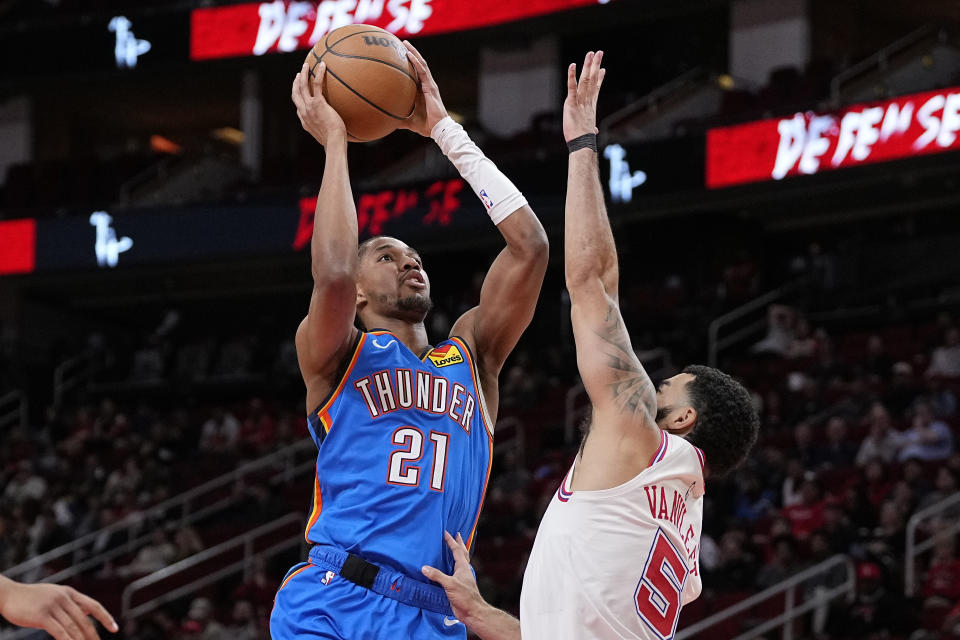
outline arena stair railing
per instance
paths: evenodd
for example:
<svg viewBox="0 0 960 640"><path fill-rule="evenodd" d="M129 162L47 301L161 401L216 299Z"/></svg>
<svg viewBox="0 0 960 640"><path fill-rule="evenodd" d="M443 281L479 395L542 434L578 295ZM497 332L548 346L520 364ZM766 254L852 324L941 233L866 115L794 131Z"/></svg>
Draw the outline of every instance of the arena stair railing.
<svg viewBox="0 0 960 640"><path fill-rule="evenodd" d="M771 599L782 594L786 597L783 613L754 626L748 631L736 636L733 640L753 640L781 626L781 640L794 640L793 621L816 610L823 610L836 599L844 597L850 602L855 594L856 580L855 569L851 559L844 555L836 555L823 562L796 574L787 579L708 617L678 631L675 636L676 640L683 640L696 637L713 627L734 617L745 613ZM834 587L816 587L812 594L800 604L796 603L796 590L806 583L821 577L826 578L839 568L845 569L845 579Z"/></svg>
<svg viewBox="0 0 960 640"><path fill-rule="evenodd" d="M231 494L217 499L216 494L255 473L273 468L280 470L271 478L271 482L287 482L305 472L312 473L315 466L315 443L308 437L282 449L240 466L233 470L169 499L145 509L134 521L126 520L99 529L17 565L3 572L9 578L24 581L63 582L116 558L134 551L151 541L151 531L138 536L144 523L149 521L152 516L178 510L181 514L174 520L181 528L228 508L240 498ZM90 557L86 557L87 549L102 535L126 534L127 539L124 543ZM45 568L50 562L69 557L71 566L46 576ZM204 497L213 501L197 507Z"/></svg>
<svg viewBox="0 0 960 640"><path fill-rule="evenodd" d="M26 428L28 419L28 403L26 395L21 390L13 390L0 396L0 432L4 432L9 428L15 426L22 428Z"/></svg>
<svg viewBox="0 0 960 640"><path fill-rule="evenodd" d="M301 546L302 556L306 557L306 542L303 535L306 519L303 513L292 513L249 531L241 536L197 553L165 568L135 580L126 586L122 592L120 617L126 622L147 614L168 603L181 598L231 575L243 572L245 580L249 579L254 556L268 559L286 550L297 546ZM217 568L205 571L203 575L183 584L177 584L169 590L135 606L133 604L135 595L166 581L173 581L194 569L221 556L227 556L232 559L237 558L240 547L243 556ZM285 531L289 530L290 535L284 535L281 540L259 549L257 542L265 538L269 541Z"/></svg>
<svg viewBox="0 0 960 640"><path fill-rule="evenodd" d="M960 511L960 491L930 506L918 511L912 515L907 524L906 531L905 562L904 567L905 595L909 597L913 596L917 590L917 560L919 555L931 549L943 538L955 536L960 530L960 518L956 517L956 512ZM930 535L921 542L917 541L919 528L925 525L931 531ZM943 515L947 510L952 508L956 511L950 515Z"/></svg>

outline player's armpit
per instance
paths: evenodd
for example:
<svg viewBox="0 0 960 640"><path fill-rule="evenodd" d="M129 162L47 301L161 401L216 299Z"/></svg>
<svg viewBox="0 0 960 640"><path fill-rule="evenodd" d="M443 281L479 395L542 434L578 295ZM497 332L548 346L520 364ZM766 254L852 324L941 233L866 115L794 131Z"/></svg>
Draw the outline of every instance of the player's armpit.
<svg viewBox="0 0 960 640"><path fill-rule="evenodd" d="M318 398L326 395L333 383L333 379L347 350L356 338L357 329L353 325L356 309L356 288L352 278L325 286L315 286L311 298L308 314L302 321L297 329L295 342L300 370L307 388L308 411L314 410Z"/></svg>
<svg viewBox="0 0 960 640"><path fill-rule="evenodd" d="M471 340L477 354L478 364L484 374L496 376L531 320L536 307L548 260L549 246L545 231L531 208L525 204L497 225L507 244L494 261L487 273L482 286L479 305L465 314L454 326L451 335L459 335Z"/></svg>

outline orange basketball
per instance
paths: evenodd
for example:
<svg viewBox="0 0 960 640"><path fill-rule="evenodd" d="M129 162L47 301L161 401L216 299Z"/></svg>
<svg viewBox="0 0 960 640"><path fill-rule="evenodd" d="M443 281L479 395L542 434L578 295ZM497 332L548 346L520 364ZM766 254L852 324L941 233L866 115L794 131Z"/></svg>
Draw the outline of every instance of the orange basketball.
<svg viewBox="0 0 960 640"><path fill-rule="evenodd" d="M387 31L371 25L355 24L336 29L317 42L307 57L311 79L315 78L320 61L325 62L327 67L323 93L330 105L343 117L350 140L363 142L382 138L402 125L413 114L418 87L416 72L406 55L407 51L399 39Z"/></svg>

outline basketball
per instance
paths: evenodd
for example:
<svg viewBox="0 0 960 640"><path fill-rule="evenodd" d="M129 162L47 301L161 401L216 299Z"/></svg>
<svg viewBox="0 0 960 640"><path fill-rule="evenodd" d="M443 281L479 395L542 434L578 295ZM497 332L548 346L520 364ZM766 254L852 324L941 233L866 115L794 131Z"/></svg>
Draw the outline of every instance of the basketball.
<svg viewBox="0 0 960 640"><path fill-rule="evenodd" d="M399 39L389 32L377 27L363 24L353 24L333 30L315 45L307 57L311 79L315 79L321 61L326 63L327 70L322 94L344 120L351 141L366 142L382 138L399 127L413 114L418 87L417 75L413 66L407 58L407 50Z"/></svg>

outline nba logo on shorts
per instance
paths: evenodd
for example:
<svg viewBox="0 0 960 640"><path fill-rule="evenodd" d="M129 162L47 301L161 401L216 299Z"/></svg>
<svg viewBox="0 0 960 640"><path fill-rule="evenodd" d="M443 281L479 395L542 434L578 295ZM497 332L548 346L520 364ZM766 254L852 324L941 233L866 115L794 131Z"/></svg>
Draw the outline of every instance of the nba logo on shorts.
<svg viewBox="0 0 960 640"><path fill-rule="evenodd" d="M332 571L327 571L325 575L321 580L321 583L325 585L329 585L332 581L336 574Z"/></svg>
<svg viewBox="0 0 960 640"><path fill-rule="evenodd" d="M492 199L489 196L485 190L482 190L478 193L481 199L487 209L492 209L493 205Z"/></svg>

